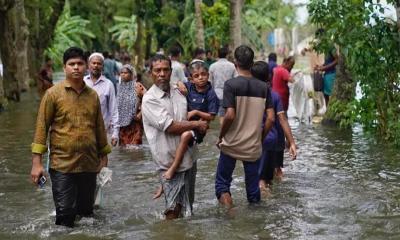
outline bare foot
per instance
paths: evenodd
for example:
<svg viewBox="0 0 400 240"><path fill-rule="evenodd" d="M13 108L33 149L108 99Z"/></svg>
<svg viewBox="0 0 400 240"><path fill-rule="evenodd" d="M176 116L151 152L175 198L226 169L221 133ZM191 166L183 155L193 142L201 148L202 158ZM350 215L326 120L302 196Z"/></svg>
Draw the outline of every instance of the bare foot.
<svg viewBox="0 0 400 240"><path fill-rule="evenodd" d="M278 181L281 181L283 177L283 172L282 168L279 167L275 169L275 176Z"/></svg>
<svg viewBox="0 0 400 240"><path fill-rule="evenodd" d="M227 192L223 193L222 193L219 199L218 199L220 203L221 204L227 207L227 208L231 208L233 207L233 203L231 195Z"/></svg>
<svg viewBox="0 0 400 240"><path fill-rule="evenodd" d="M155 194L153 195L153 199L158 199L163 193L163 189L161 185L157 190Z"/></svg>
<svg viewBox="0 0 400 240"><path fill-rule="evenodd" d="M267 198L271 196L272 194L271 185L267 183L265 185L261 185L260 183L260 187L261 197L263 198Z"/></svg>

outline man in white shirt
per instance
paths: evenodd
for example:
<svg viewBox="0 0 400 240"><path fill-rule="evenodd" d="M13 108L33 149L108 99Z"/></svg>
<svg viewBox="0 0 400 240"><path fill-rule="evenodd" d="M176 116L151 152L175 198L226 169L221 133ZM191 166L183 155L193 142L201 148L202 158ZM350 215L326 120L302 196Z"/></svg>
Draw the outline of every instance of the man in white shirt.
<svg viewBox="0 0 400 240"><path fill-rule="evenodd" d="M218 50L218 56L219 58L217 62L211 64L209 71L209 81L212 85L215 91L220 102L220 108L217 115L220 117L220 124L222 124L225 112L222 102L223 96L224 84L227 80L235 77L238 75L235 66L232 62L228 61L226 57L228 55L229 51L227 47L223 47Z"/></svg>
<svg viewBox="0 0 400 240"><path fill-rule="evenodd" d="M103 55L100 53L94 53L90 55L88 61L90 74L84 77L85 84L94 89L98 93L99 97L105 128L108 134L111 134L111 145L116 146L118 139L119 132L118 119L118 112L116 102L115 89L113 83L102 74L104 59Z"/></svg>
<svg viewBox="0 0 400 240"><path fill-rule="evenodd" d="M179 62L179 61L181 54L181 49L177 46L175 46L170 49L170 56L172 67L171 80L171 84L176 84L178 81L183 82L187 82L187 79L184 73L184 69L183 64Z"/></svg>

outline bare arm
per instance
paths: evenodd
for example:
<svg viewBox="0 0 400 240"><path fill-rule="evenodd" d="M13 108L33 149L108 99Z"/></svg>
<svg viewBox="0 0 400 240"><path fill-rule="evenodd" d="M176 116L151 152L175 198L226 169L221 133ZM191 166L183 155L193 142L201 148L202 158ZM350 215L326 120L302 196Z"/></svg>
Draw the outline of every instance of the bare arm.
<svg viewBox="0 0 400 240"><path fill-rule="evenodd" d="M222 141L222 139L228 131L234 120L236 116L236 113L235 108L230 108L232 107L228 108L227 107L224 117L220 132L219 139L217 143L217 147L219 147L219 145Z"/></svg>
<svg viewBox="0 0 400 240"><path fill-rule="evenodd" d="M297 156L297 151L296 146L291 130L284 112L280 112L282 113L278 113L278 115L279 121L285 135L285 136L289 143L289 153L293 161L294 160L295 160Z"/></svg>

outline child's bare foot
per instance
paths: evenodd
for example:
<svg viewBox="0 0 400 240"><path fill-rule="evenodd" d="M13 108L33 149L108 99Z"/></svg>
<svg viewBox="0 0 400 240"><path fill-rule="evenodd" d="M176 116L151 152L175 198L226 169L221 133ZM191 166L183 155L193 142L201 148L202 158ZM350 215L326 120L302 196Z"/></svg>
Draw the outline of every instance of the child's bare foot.
<svg viewBox="0 0 400 240"><path fill-rule="evenodd" d="M155 194L153 195L153 199L157 199L158 198L163 194L163 189L161 185L157 190Z"/></svg>

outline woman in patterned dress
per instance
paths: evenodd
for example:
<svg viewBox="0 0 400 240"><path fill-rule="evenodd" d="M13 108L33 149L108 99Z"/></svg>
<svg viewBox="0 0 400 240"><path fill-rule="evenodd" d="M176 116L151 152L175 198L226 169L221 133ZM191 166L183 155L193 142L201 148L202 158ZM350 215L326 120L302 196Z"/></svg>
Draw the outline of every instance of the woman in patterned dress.
<svg viewBox="0 0 400 240"><path fill-rule="evenodd" d="M143 96L146 91L145 87L140 83L136 81L137 76L134 67L129 64L125 64L121 69L120 75L121 77L121 81L118 85L117 97L119 120L120 131L119 132L119 146L133 145L137 145L142 144L143 127L142 122L141 105Z"/></svg>

